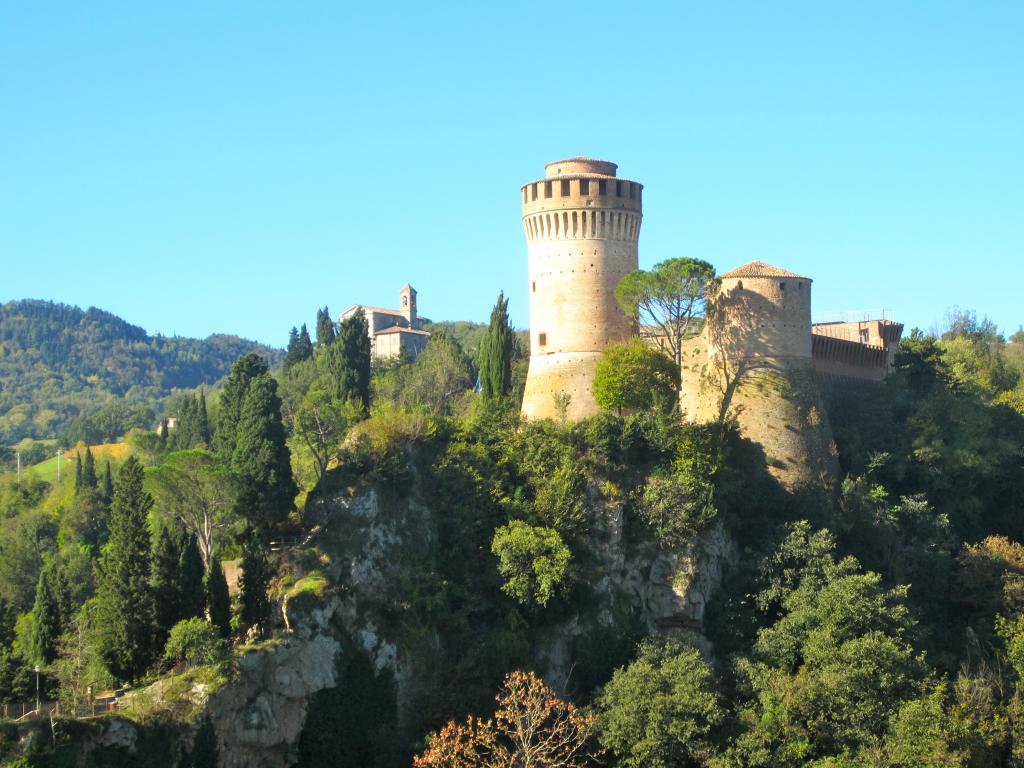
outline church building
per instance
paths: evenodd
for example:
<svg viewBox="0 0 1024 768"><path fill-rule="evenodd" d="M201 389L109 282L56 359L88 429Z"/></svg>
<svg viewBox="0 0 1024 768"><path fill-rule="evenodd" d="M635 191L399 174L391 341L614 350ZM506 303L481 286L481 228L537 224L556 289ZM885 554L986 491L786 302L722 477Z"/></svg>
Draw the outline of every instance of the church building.
<svg viewBox="0 0 1024 768"><path fill-rule="evenodd" d="M390 309L361 305L354 305L340 314L339 320L343 321L351 317L361 310L366 317L371 344L371 353L374 360L390 360L402 357L413 359L425 348L430 334L422 328L425 320L417 315L417 293L411 285L407 284L401 290L399 296L399 309Z"/></svg>

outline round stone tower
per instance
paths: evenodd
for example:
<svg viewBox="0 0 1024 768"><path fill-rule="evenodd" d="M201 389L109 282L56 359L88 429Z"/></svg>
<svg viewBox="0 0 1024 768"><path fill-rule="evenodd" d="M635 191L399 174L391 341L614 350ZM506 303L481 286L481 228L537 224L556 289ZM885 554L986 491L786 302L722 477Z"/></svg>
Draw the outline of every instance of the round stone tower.
<svg viewBox="0 0 1024 768"><path fill-rule="evenodd" d="M721 275L709 297L707 317L703 333L684 349L680 403L685 417L698 421L735 419L742 435L762 446L769 470L787 486L801 486L833 478L835 471L834 452L816 375L812 366L811 279L757 260Z"/></svg>
<svg viewBox="0 0 1024 768"><path fill-rule="evenodd" d="M522 408L523 417L534 419L564 417L574 420L597 414L598 408L592 392L593 375L599 357L607 342L626 339L633 333L632 321L618 306L613 293L622 276L638 268L637 244L642 216L642 184L616 177L616 163L582 158L574 158L547 164L544 178L525 185L521 190L524 228L528 245L531 355Z"/></svg>

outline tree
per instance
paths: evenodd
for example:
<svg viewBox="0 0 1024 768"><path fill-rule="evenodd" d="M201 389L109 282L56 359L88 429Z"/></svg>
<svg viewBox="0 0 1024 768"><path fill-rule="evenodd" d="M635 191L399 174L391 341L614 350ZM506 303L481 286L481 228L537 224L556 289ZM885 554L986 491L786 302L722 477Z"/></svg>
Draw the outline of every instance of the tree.
<svg viewBox="0 0 1024 768"><path fill-rule="evenodd" d="M83 470L81 454L76 451L75 462L74 492L77 494L83 489Z"/></svg>
<svg viewBox="0 0 1024 768"><path fill-rule="evenodd" d="M103 550L99 565L99 585L97 597L97 629L104 663L118 679L136 680L147 667L152 657L152 632L155 621L155 608L150 584L151 556L150 536L147 526L147 515L153 504L152 497L143 490L143 467L133 455L120 467L111 505L110 538Z"/></svg>
<svg viewBox="0 0 1024 768"><path fill-rule="evenodd" d="M293 327L291 328L286 354L283 365L284 370L287 371L298 363L311 358L313 355L314 350L305 324L302 324L301 331Z"/></svg>
<svg viewBox="0 0 1024 768"><path fill-rule="evenodd" d="M215 627L208 622L198 617L192 617L179 621L170 631L163 654L164 660L170 663L192 662L203 664L217 663L225 658L226 647L223 639L218 633Z"/></svg>
<svg viewBox="0 0 1024 768"><path fill-rule="evenodd" d="M342 401L351 402L365 408L369 407L371 368L371 348L367 320L361 310L341 322L336 341L331 347L331 355L328 360L328 368L334 377L337 397Z"/></svg>
<svg viewBox="0 0 1024 768"><path fill-rule="evenodd" d="M437 416L448 415L459 397L470 390L473 384L471 363L457 342L447 336L442 330L431 336L424 351L420 354L413 365L402 368L405 377L400 381L401 390L397 397L399 404L407 407L425 409Z"/></svg>
<svg viewBox="0 0 1024 768"><path fill-rule="evenodd" d="M155 610L155 646L161 649L170 630L183 616L183 594L179 577L180 550L176 540L167 526L160 526L152 556L151 584Z"/></svg>
<svg viewBox="0 0 1024 768"><path fill-rule="evenodd" d="M218 544L224 536L235 528L237 519L234 508L238 494L237 482L231 472L229 463L219 455L196 449L171 453L160 466L153 469L147 474L147 482L155 496L158 509L167 516L177 519L196 540L205 568L209 568Z"/></svg>
<svg viewBox="0 0 1024 768"><path fill-rule="evenodd" d="M323 477L332 452L336 447L349 422L344 405L336 399L322 386L314 385L307 393L295 413L293 421L293 430L305 443L310 450L316 463L318 480Z"/></svg>
<svg viewBox="0 0 1024 768"><path fill-rule="evenodd" d="M95 468L95 460L90 448L86 446L82 470L82 486L87 489L95 489L98 485L98 480Z"/></svg>
<svg viewBox="0 0 1024 768"><path fill-rule="evenodd" d="M180 618L185 619L193 617L201 617L205 615L206 599L204 584L206 568L199 550L196 537L191 533L186 536L185 541L180 553L178 570L181 595L181 611Z"/></svg>
<svg viewBox="0 0 1024 768"><path fill-rule="evenodd" d="M220 636L226 640L231 637L231 608L229 591L223 569L219 560L215 560L210 563L210 567L205 577L204 590L206 597L207 612L211 623L217 629Z"/></svg>
<svg viewBox="0 0 1024 768"><path fill-rule="evenodd" d="M506 582L501 589L521 603L535 603L543 607L547 604L565 577L571 556L569 548L555 529L538 526L532 526L520 520L514 520L495 531L492 543L492 551L499 559L498 570Z"/></svg>
<svg viewBox="0 0 1024 768"><path fill-rule="evenodd" d="M250 540L245 546L241 566L241 574L239 579L241 610L241 619L246 626L257 631L261 635L270 616L270 602L268 591L272 573L266 550L260 542Z"/></svg>
<svg viewBox="0 0 1024 768"><path fill-rule="evenodd" d="M705 765L714 752L710 737L714 728L724 720L725 713L716 691L710 666L693 643L676 638L659 641L648 640L642 643L635 661L616 671L597 700L599 709L598 730L600 743L619 760L616 764L629 768L670 768Z"/></svg>
<svg viewBox="0 0 1024 768"><path fill-rule="evenodd" d="M316 347L318 350L331 345L335 340L336 336L335 325L332 319L327 306L317 310L316 335Z"/></svg>
<svg viewBox="0 0 1024 768"><path fill-rule="evenodd" d="M615 295L620 307L639 324L642 332L648 326L663 341L674 364L675 380L679 380L682 360L682 345L685 338L698 330L698 321L703 315L708 285L715 275L714 267L706 261L687 258L674 258L656 264L651 271L635 270L622 278L616 288Z"/></svg>
<svg viewBox="0 0 1024 768"><path fill-rule="evenodd" d="M104 500L109 504L112 500L113 496L113 482L110 462L108 458L105 463L103 486L102 492Z"/></svg>
<svg viewBox="0 0 1024 768"><path fill-rule="evenodd" d="M291 460L281 416L281 404L277 394L277 383L269 374L263 373L253 378L246 392L237 427L235 446L231 459L231 467L238 480L239 491L236 507L258 536L265 537L287 518L298 490L292 475Z"/></svg>
<svg viewBox="0 0 1024 768"><path fill-rule="evenodd" d="M49 664L56 658L61 632L61 616L57 597L54 592L52 581L54 572L52 568L45 568L40 575L32 612L32 634L30 642L32 657L32 661L45 665Z"/></svg>
<svg viewBox="0 0 1024 768"><path fill-rule="evenodd" d="M508 309L508 301L501 291L491 314L489 327L480 348L479 369L481 392L485 399L497 399L505 397L511 391L512 379L512 362L515 340L514 334L509 325Z"/></svg>
<svg viewBox="0 0 1024 768"><path fill-rule="evenodd" d="M229 458L234 452L238 426L246 393L253 379L268 373L268 367L264 359L253 353L242 355L235 363L221 393L219 419L216 432L216 449Z"/></svg>
<svg viewBox="0 0 1024 768"><path fill-rule="evenodd" d="M201 445L206 448L212 448L212 438L205 394L205 390L200 390L198 401L197 418L197 422L196 426L198 438Z"/></svg>
<svg viewBox="0 0 1024 768"><path fill-rule="evenodd" d="M623 410L648 410L656 406L668 410L674 405L679 373L671 360L639 339L633 339L623 342L613 342L606 346L596 367L593 385L594 397L600 407L621 414Z"/></svg>
<svg viewBox="0 0 1024 768"><path fill-rule="evenodd" d="M531 672L516 671L506 675L503 689L496 697L498 708L493 719L487 720L469 717L464 725L451 721L439 732L430 736L428 748L412 762L415 768L583 768L595 756L589 745L596 718L557 698L552 690Z"/></svg>

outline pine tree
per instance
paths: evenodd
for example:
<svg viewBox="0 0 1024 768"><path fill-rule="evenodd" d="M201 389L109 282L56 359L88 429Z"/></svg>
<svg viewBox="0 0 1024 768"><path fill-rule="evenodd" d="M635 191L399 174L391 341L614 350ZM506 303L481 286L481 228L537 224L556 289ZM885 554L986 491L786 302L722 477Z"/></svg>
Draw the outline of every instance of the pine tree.
<svg viewBox="0 0 1024 768"><path fill-rule="evenodd" d="M111 466L109 459L105 463L105 468L102 492L104 500L109 504L112 500L113 496L113 484Z"/></svg>
<svg viewBox="0 0 1024 768"><path fill-rule="evenodd" d="M211 568L206 575L205 588L209 620L218 630L220 636L226 640L231 637L231 615L230 596L223 568L219 560L215 559L211 563Z"/></svg>
<svg viewBox="0 0 1024 768"><path fill-rule="evenodd" d="M155 607L155 623L154 650L161 652L172 627L184 617L182 608L183 596L179 576L179 566L181 551L176 538L166 526L162 526L158 534L152 557L151 585Z"/></svg>
<svg viewBox="0 0 1024 768"><path fill-rule="evenodd" d="M177 417L177 422L174 430L168 434L172 448L176 450L185 450L193 447L199 442L198 431L198 404L192 396L186 396L183 401Z"/></svg>
<svg viewBox="0 0 1024 768"><path fill-rule="evenodd" d="M151 560L150 536L147 527L147 516L153 504L152 498L143 488L143 467L134 456L130 456L120 468L111 503L110 537L102 552L98 570L99 580L97 595L96 627L101 657L112 674L120 680L135 680L144 672L152 658L152 633L155 622L155 610L150 582Z"/></svg>
<svg viewBox="0 0 1024 768"><path fill-rule="evenodd" d="M371 369L371 348L367 321L362 311L342 321L331 360L331 367L335 380L336 391L338 399L356 404L366 409L369 405Z"/></svg>
<svg viewBox="0 0 1024 768"><path fill-rule="evenodd" d="M330 315L328 308L326 306L322 309L317 311L316 338L316 347L319 349L329 346L335 341L336 336L335 325Z"/></svg>
<svg viewBox="0 0 1024 768"><path fill-rule="evenodd" d="M219 417L216 432L215 448L229 457L234 453L238 424L246 394L250 384L255 377L266 374L268 370L266 362L253 352L240 356L234 365L221 393Z"/></svg>
<svg viewBox="0 0 1024 768"><path fill-rule="evenodd" d="M277 382L265 372L252 379L245 397L237 426L235 447L231 463L232 470L239 480L240 491L236 508L248 522L257 536L265 538L288 516L298 491L292 476L290 452L286 444L286 436L281 417L281 403L277 393Z"/></svg>
<svg viewBox="0 0 1024 768"><path fill-rule="evenodd" d="M508 301L501 292L491 314L489 327L481 346L479 363L481 390L485 399L499 399L506 396L511 389L512 377L512 358L514 346L514 335L510 327L507 309Z"/></svg>
<svg viewBox="0 0 1024 768"><path fill-rule="evenodd" d="M61 620L58 601L53 589L51 568L43 568L38 582L32 613L33 620L30 646L34 662L46 665L50 663L56 658L61 630Z"/></svg>
<svg viewBox="0 0 1024 768"><path fill-rule="evenodd" d="M180 554L178 569L181 599L179 620L204 616L206 602L204 584L204 567L195 535L189 535Z"/></svg>
<svg viewBox="0 0 1024 768"><path fill-rule="evenodd" d="M270 614L270 604L268 589L272 574L266 551L260 542L251 539L245 546L241 566L240 585L241 619L247 627L256 628L261 635Z"/></svg>
<svg viewBox="0 0 1024 768"><path fill-rule="evenodd" d="M74 491L77 495L81 490L83 486L83 468L81 454L76 451L75 464L75 470Z"/></svg>
<svg viewBox="0 0 1024 768"><path fill-rule="evenodd" d="M95 460L90 448L86 446L86 451L83 466L83 476L82 478L83 486L87 488L97 488L98 484L98 480L95 468Z"/></svg>
<svg viewBox="0 0 1024 768"><path fill-rule="evenodd" d="M205 391L201 390L198 398L197 419L197 433L199 441L204 447L211 447L212 443L212 439L205 395Z"/></svg>

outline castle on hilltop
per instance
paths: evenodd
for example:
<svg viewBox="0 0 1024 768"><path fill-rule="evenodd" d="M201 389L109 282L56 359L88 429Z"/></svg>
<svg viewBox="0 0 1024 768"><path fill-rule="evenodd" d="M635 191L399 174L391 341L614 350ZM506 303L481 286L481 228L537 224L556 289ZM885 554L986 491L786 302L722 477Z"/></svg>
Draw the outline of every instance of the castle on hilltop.
<svg viewBox="0 0 1024 768"><path fill-rule="evenodd" d="M834 451L821 402L821 380L882 381L891 369L903 326L886 317L811 324L811 279L758 260L719 275L711 289L703 330L686 343L682 362L680 404L684 417L697 422L735 417L743 434L763 446L770 467L783 481L794 484L815 480L832 471ZM615 163L585 158L574 158L547 164L544 178L522 186L522 219L528 246L531 354L521 414L530 420L563 414L573 421L599 412L591 389L597 362L606 344L635 335L634 323L618 306L613 292L623 276L638 268L638 242L642 213L642 184L618 178Z"/></svg>

